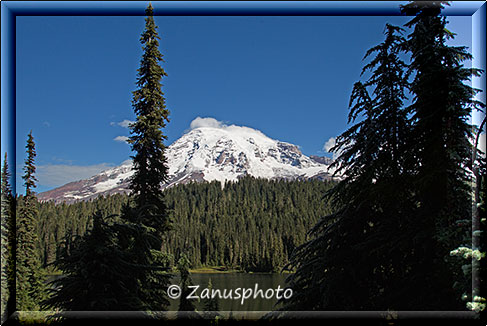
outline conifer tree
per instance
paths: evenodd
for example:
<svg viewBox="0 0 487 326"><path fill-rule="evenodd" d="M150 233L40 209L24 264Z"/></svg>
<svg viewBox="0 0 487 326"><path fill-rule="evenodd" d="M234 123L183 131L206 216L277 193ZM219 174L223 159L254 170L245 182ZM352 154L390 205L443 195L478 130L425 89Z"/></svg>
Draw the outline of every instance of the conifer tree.
<svg viewBox="0 0 487 326"><path fill-rule="evenodd" d="M322 199L322 194L336 183L316 180L279 182L248 177L234 183L230 183L224 188L217 182L180 185L163 190L174 221L177 227L165 237L163 250L165 255L163 265L169 267L174 265L174 256L179 256L178 252L184 252L194 267L219 263L228 267L244 270L270 272L278 269L287 264L290 254L295 247L304 242L306 231L317 222L319 216L327 215L331 210L329 204ZM51 202L39 203L39 217L41 224L39 232L41 258L48 268L54 259L61 259L61 249L54 244L63 242L66 234L82 235L93 226L93 214L100 209L103 216L121 213L121 208L129 200L127 195L118 194L105 197L100 197L93 201L56 205ZM123 236L133 231L131 223L122 223L117 217L107 222L114 231ZM251 205L242 206L243 195L245 187L251 189L246 196Z"/></svg>
<svg viewBox="0 0 487 326"><path fill-rule="evenodd" d="M138 87L133 93L133 106L136 117L136 121L130 126L132 135L129 140L132 149L136 154L132 156L134 165L134 174L130 182L131 200L122 210L121 219L127 224L126 232L120 240L121 249L129 252L131 265L138 266L138 270L134 273L127 273L127 277L132 279L130 293L139 299L137 304L134 303L133 310L151 310L160 311L165 309L168 304L166 290L169 283L170 275L165 272L164 257L161 251L162 245L162 239L169 226L168 210L166 206L161 188L162 184L167 180L167 171L164 141L166 137L162 131L168 121L169 111L166 109L164 95L161 89L161 78L167 74L159 64L162 59L162 54L158 51L159 38L153 16L153 9L150 3L146 10L145 29L140 38L144 53L141 60L136 83Z"/></svg>
<svg viewBox="0 0 487 326"><path fill-rule="evenodd" d="M1 322L3 323L9 315L13 311L9 302L12 302L12 298L15 299L13 270L14 266L13 241L14 237L13 208L13 201L14 201L9 181L10 175L7 160L7 153L5 153L4 162L1 174Z"/></svg>
<svg viewBox="0 0 487 326"><path fill-rule="evenodd" d="M440 2L415 2L402 8L416 17L405 26L415 28L407 40L400 39L392 33L400 29L388 25L385 42L367 53L377 52L377 57L363 69L372 68L372 77L365 83L357 83L352 91L349 120L353 121L362 114L361 120L340 136L334 149L342 152L334 166L344 173L344 179L327 194L337 208L336 212L320 220L311 232L312 239L296 250L291 260L291 266L297 266L297 272L289 278L296 294L284 309L297 310L321 309L412 310L440 310L461 309L458 298L452 288L456 270L445 261L460 232L454 223L457 218L471 214L466 168L470 157L468 117L474 108L482 105L473 100L474 90L463 82L479 71L462 68L461 60L471 58L464 47L450 47L445 44L446 37L453 35L445 29L446 19L439 17L442 6ZM398 47L411 53L411 63L407 72L396 54ZM413 96L413 105L403 109L404 91L409 87ZM374 87L374 96L370 96L366 86ZM406 79L409 75L413 77L410 88Z"/></svg>
<svg viewBox="0 0 487 326"><path fill-rule="evenodd" d="M466 236L466 242L461 245L449 254L453 256L459 256L466 259L466 265L462 265L462 269L468 268L469 273L463 273L468 275L461 284L460 288L465 294L469 293L465 299L472 299L466 303L467 308L479 312L485 310L486 306L485 289L485 282L481 277L481 271L485 269L485 232L481 231L485 229L486 220L486 187L487 165L486 149L480 145L480 138L483 137L485 142L485 131L487 123L487 118L484 110L484 118L479 127L475 138L473 150L472 161L470 169L474 177L474 196L472 214L471 243L467 242L471 236ZM460 219L459 223L467 222L467 226L469 221L461 221ZM466 233L470 235L470 231Z"/></svg>
<svg viewBox="0 0 487 326"><path fill-rule="evenodd" d="M61 258L56 261L56 265L63 273L63 277L55 280L51 284L51 297L43 303L43 307L65 311L123 311L131 308L138 299L128 294L125 274L128 268L136 269L126 261L127 253L121 251L117 244L117 234L111 225L106 222L99 210L93 216L93 228L82 237L73 238L68 234L63 246Z"/></svg>
<svg viewBox="0 0 487 326"><path fill-rule="evenodd" d="M36 155L34 139L30 131L28 138L26 147L27 151L27 157L25 161L23 178L26 189L25 195L18 204L17 210L16 247L16 310L25 311L39 310L40 304L46 297L46 292L44 276L41 270L41 266L37 251L38 242L36 226L38 214L37 205L37 199L33 190L36 186L35 182L38 180L34 176L36 169L34 160Z"/></svg>
<svg viewBox="0 0 487 326"><path fill-rule="evenodd" d="M326 194L336 211L320 220L310 231L312 239L296 249L291 258L291 266L297 268L296 273L289 278L295 293L283 309L290 310L385 310L389 308L398 309L398 302L390 300L395 296L391 289L402 274L401 259L408 251L400 246L402 229L407 226L407 218L409 199L407 182L409 167L404 155L409 123L402 104L405 99L404 91L408 86L404 63L398 56L398 47L403 41L400 28L387 24L384 42L370 49L365 56L377 55L363 68L362 74L370 69L372 75L365 83L357 82L354 86L350 100L349 122L359 121L337 138L337 144L333 150L341 153L333 164L344 178L337 186ZM372 88L374 93L370 94L368 88Z"/></svg>
<svg viewBox="0 0 487 326"><path fill-rule="evenodd" d="M212 290L213 286L212 283L211 278L209 278L207 287L208 291L208 296L205 300L204 304L205 318L208 319L212 320L216 319L220 316L219 311L220 310L219 305L218 297L212 295Z"/></svg>
<svg viewBox="0 0 487 326"><path fill-rule="evenodd" d="M419 295L423 307L430 307L437 297L451 298L450 302L445 304L444 309L455 309L460 307L452 288L460 272L460 266L453 264L448 254L462 239L465 230L455 226L457 220L471 220L472 216L471 196L472 192L468 170L472 156L472 148L470 142L473 127L467 122L473 111L481 108L483 104L475 100L474 96L479 91L466 84L474 76L479 76L481 71L477 69L468 69L463 66L463 61L473 59L466 46L449 46L446 41L455 35L446 28L447 22L446 17L440 15L441 11L448 2L444 1L425 2L415 1L401 7L403 12L415 17L405 25L413 30L404 46L411 55L410 67L413 77L411 88L414 98L409 110L414 120L413 131L414 137L411 150L416 156L419 163L415 184L418 206L420 207L414 224L416 228L410 234L428 250L419 251L415 260L418 285L424 293ZM457 298L462 295L457 293Z"/></svg>
<svg viewBox="0 0 487 326"><path fill-rule="evenodd" d="M138 89L133 92L133 106L137 121L131 125L131 135L129 142L135 154L133 158L135 172L130 184L136 206L143 210L144 214L139 214L140 222L160 232L166 231L168 221L164 214L166 207L164 203L161 186L167 179L168 169L164 142L167 138L162 131L169 119L168 118L169 112L166 108L164 94L161 89L161 78L167 75L164 70L159 64L163 60L159 48L158 35L153 17L153 9L150 3L147 9L146 27L140 39L144 52L138 71L137 83Z"/></svg>
<svg viewBox="0 0 487 326"><path fill-rule="evenodd" d="M195 311L196 309L194 304L193 299L187 299L188 295L192 292L191 286L193 285L189 270L190 263L188 257L183 253L178 261L178 270L181 278L180 285L182 291L181 293L180 302L178 310L180 312L184 312L184 315L178 314L178 318L195 318L200 317Z"/></svg>

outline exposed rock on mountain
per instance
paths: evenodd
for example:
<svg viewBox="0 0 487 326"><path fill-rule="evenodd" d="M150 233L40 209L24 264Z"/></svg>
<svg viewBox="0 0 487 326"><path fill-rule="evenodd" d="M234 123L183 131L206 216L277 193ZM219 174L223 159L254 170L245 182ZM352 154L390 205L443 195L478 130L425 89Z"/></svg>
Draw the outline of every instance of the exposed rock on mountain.
<svg viewBox="0 0 487 326"><path fill-rule="evenodd" d="M167 187L177 184L183 183L218 180L222 182L227 181L235 181L244 176L249 175L260 178L275 179L306 179L311 178L324 180L331 178L332 171L327 170L332 159L324 157L313 156L309 157L303 154L296 145L271 139L259 131L248 127L218 125L220 126L200 126L192 129L168 147L166 154L169 168L169 181L162 187ZM38 195L39 200L44 201L53 200L57 202L71 202L79 200L87 200L101 195L128 192L129 179L133 173L131 161L126 161L120 166L106 170L86 180L76 181Z"/></svg>

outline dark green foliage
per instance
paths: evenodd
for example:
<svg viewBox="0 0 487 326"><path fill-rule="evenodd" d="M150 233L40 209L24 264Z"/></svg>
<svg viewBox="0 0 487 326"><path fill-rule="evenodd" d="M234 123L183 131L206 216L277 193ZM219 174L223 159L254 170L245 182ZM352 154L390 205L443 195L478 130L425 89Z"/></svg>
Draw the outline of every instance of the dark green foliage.
<svg viewBox="0 0 487 326"><path fill-rule="evenodd" d="M137 268L127 262L127 253L120 251L117 245L118 232L114 232L114 227L106 222L99 210L93 215L93 227L83 237L67 234L60 250L60 257L56 262L56 267L63 273L62 277L57 279L50 284L51 297L43 303L45 307L53 310L58 308L62 311L124 311L131 308L139 298L127 294L128 285L123 282L127 279L124 274L128 270Z"/></svg>
<svg viewBox="0 0 487 326"><path fill-rule="evenodd" d="M219 305L218 296L213 296L212 293L212 285L211 278L209 278L208 284L206 288L208 291L207 299L206 297L204 303L205 319L209 320L216 319L220 316L219 311L220 310ZM201 296L204 296L202 292Z"/></svg>
<svg viewBox="0 0 487 326"><path fill-rule="evenodd" d="M40 242L38 250L43 266L52 271L56 269L54 262L62 257L62 251L61 246L65 241L66 236L69 234L75 237L82 236L93 227L93 215L99 211L102 216L108 216L114 214L120 214L122 207L127 201L127 196L117 195L113 195L106 198L101 197L94 201L86 202L80 202L72 204L62 204L56 205L52 202L38 203L39 219L39 226L37 231Z"/></svg>
<svg viewBox="0 0 487 326"><path fill-rule="evenodd" d="M185 312L182 314L178 313L178 318L200 318L199 314L195 312L194 299L187 299L188 296L193 290L189 287L194 285L191 278L189 271L190 264L189 260L185 254L182 254L178 262L177 266L180 276L180 287L182 291L181 293L180 302L178 309L179 312Z"/></svg>
<svg viewBox="0 0 487 326"><path fill-rule="evenodd" d="M34 176L35 170L34 160L36 155L32 133L29 133L26 149L27 149L27 157L24 168L25 173L22 178L25 180L26 192L25 197L18 198L17 203L16 244L16 310L25 311L39 310L39 306L41 302L46 296L45 282L37 250L38 244L38 239L36 229L38 219L37 200L32 189L35 185L36 180Z"/></svg>
<svg viewBox="0 0 487 326"><path fill-rule="evenodd" d="M167 229L167 219L164 215L165 209L162 193L161 186L167 179L167 171L164 140L167 138L162 131L168 121L169 112L166 108L164 94L161 89L161 78L167 75L159 63L162 59L162 55L158 49L160 36L159 38L153 16L153 9L150 4L146 11L147 15L145 29L140 39L144 51L138 72L137 83L138 89L133 92L133 106L137 121L130 126L132 136L129 141L133 150L136 154L132 157L135 171L131 181L130 188L134 194L134 201L137 208L144 211L136 217L137 221L154 228L161 233Z"/></svg>
<svg viewBox="0 0 487 326"><path fill-rule="evenodd" d="M165 236L163 251L168 262L164 266L173 266L184 252L193 267L210 266L222 266L250 271L278 271L286 264L293 249L304 242L307 230L316 223L319 217L330 213L331 209L327 202L322 198L322 194L336 183L315 180L303 181L271 181L247 177L235 183L227 182L223 188L220 182L179 185L165 190L166 202L172 213L174 228ZM38 204L39 215L42 222L39 231L40 245L38 249L43 261L49 262L46 252L53 252L56 259L61 257L60 245L64 240L65 235L70 233L74 236L81 236L93 226L93 214L100 209L103 215L120 214L124 204L128 202L127 195L116 194L91 201L56 205L51 202ZM47 240L54 239L54 243Z"/></svg>
<svg viewBox="0 0 487 326"><path fill-rule="evenodd" d="M183 253L178 261L177 267L181 278L180 283L181 289L183 290L180 301L179 307L178 311L194 311L195 309L194 305L192 301L187 299L186 298L191 291L188 287L193 285L189 271L190 264L189 263L189 259Z"/></svg>
<svg viewBox="0 0 487 326"><path fill-rule="evenodd" d="M223 186L218 182L182 185L167 189L168 205L174 213L174 230L170 234L167 251L178 258L182 248L187 248L187 253L192 265L197 267L202 265L235 267L248 271L280 271L294 248L303 242L307 231L321 215L330 212L330 208L322 198L322 193L334 184L318 181L271 181L246 177L235 183L229 181Z"/></svg>
<svg viewBox="0 0 487 326"><path fill-rule="evenodd" d="M416 241L421 242L428 250L424 250L417 259L417 269L421 268L423 272L418 285L425 293L423 300L427 301L437 297L451 298L455 294L450 289L461 273L460 265L451 264L454 260L449 259L449 252L464 240L465 232L470 232L470 238L466 241L471 243L471 231L457 226L456 220L471 220L472 216L471 196L472 191L469 174L467 167L471 165L472 149L469 141L472 137L472 127L468 122L468 118L474 110L484 106L473 98L478 91L466 84L474 76L479 76L479 69L466 69L461 62L472 58L465 46L447 46L446 41L455 35L446 29L447 19L438 15L446 1L428 3L424 2L414 2L402 7L403 11L416 16L406 25L413 30L404 46L411 55L411 69L413 76L411 87L414 96L412 105L408 108L414 120L412 145L412 151L420 163L414 181L417 201L420 203L414 233ZM455 307L455 302L451 302L450 307ZM463 293L457 293L458 299Z"/></svg>
<svg viewBox="0 0 487 326"><path fill-rule="evenodd" d="M481 137L485 137L485 126L487 122L486 116L482 121L475 137L471 166L470 168L473 175L473 184L474 191L472 205L472 220L456 220L458 228L465 229L463 242L458 244L458 248L450 252L451 256L462 257L456 259L461 266L463 277L457 277L454 287L459 289L466 304L469 309L478 311L481 305L474 306L480 302L485 303L485 299L483 294L485 290L485 284L482 280L481 276L481 272L485 267L485 247L484 249L485 237L484 232L486 219L485 198L485 177L487 174L487 161L485 155L485 148L480 148L479 142Z"/></svg>
<svg viewBox="0 0 487 326"><path fill-rule="evenodd" d="M474 203L477 207L476 215L474 215L473 231L485 230L487 223L487 158L484 156L480 161L478 171L478 177L476 180L476 199ZM465 289L471 289L467 286L474 284L473 291L474 291L473 296L478 295L484 297L487 290L485 278L481 277L483 271L487 269L485 256L473 266L474 268L473 283L464 282ZM485 231L475 234L472 244L474 249L478 249L485 254L485 243L487 242ZM485 139L486 124L485 126L486 120L485 117L483 123L484 128L479 129L484 132L483 136Z"/></svg>
<svg viewBox="0 0 487 326"><path fill-rule="evenodd" d="M34 162L35 156L36 156L35 145L31 131L28 135L27 143L26 147L28 156L27 157L23 169L25 173L21 178L25 180L24 184L26 189L26 197L34 195L33 188L37 187L35 183L37 180L34 174L36 170Z"/></svg>
<svg viewBox="0 0 487 326"><path fill-rule="evenodd" d="M359 121L337 138L337 144L334 149L342 154L333 163L345 178L334 188L327 195L336 211L320 220L310 231L312 239L295 250L290 266L297 267L297 271L289 279L295 293L284 309L295 310L383 310L397 307L397 301L390 301L397 292L392 291L393 285L405 275L401 260L408 254L407 242L400 234L408 224L411 211L407 185L409 167L405 152L409 121L402 107L405 98L404 90L407 86L404 63L398 58L398 47L403 41L398 27L386 25L385 41L367 52L366 58L376 52L376 57L364 67L363 73L371 69L371 77L364 83L359 82L354 85L350 102L349 122ZM368 87L373 87L373 96L369 95Z"/></svg>
<svg viewBox="0 0 487 326"><path fill-rule="evenodd" d="M14 200L9 181L10 173L7 161L7 153L5 153L4 163L2 168L1 177L1 263L1 322L3 323L6 319L14 310L12 304L15 300L15 267L14 263L15 237L15 224L14 215L15 211Z"/></svg>
<svg viewBox="0 0 487 326"><path fill-rule="evenodd" d="M132 136L128 139L135 154L133 158L134 172L129 188L132 190L129 203L122 208L121 218L124 229L120 229L120 235L118 241L120 249L128 254L128 260L132 266L137 266L137 270L131 269L122 274L126 285L128 286L126 295L138 299L126 310L153 311L165 310L168 304L165 291L169 285L170 275L166 273L165 259L160 250L162 245L162 238L169 228L169 217L161 187L167 178L167 171L164 141L166 137L162 131L168 118L169 113L165 106L165 101L161 88L161 78L166 75L159 63L163 58L158 49L158 36L153 16L153 9L150 3L146 10L145 29L140 39L144 51L138 71L137 82L138 89L133 92L133 106L137 121L130 126Z"/></svg>
<svg viewBox="0 0 487 326"><path fill-rule="evenodd" d="M341 154L334 164L346 177L326 195L337 210L319 221L310 232L312 239L297 249L289 265L298 269L289 279L294 289L294 295L284 308L288 310L439 310L462 309L459 294L452 289L458 268L448 261L450 250L457 245L461 231L454 222L458 216L471 217L470 197L466 167L469 159L469 126L466 121L473 108L481 105L473 100L474 91L464 83L476 70L466 70L461 65L461 60L472 57L461 47L447 47L444 41L449 34L445 28L446 20L439 16L441 3L416 2L404 7L411 13L419 13L406 27L416 27L407 40L398 35L400 28L386 24L386 41L367 52L366 57L376 52L375 58L363 68L372 71L368 81L355 83L350 102L349 122L357 122L338 138L334 150ZM406 65L401 59L401 49L411 53L411 65ZM402 105L409 89L413 96L412 105L406 108ZM410 85L407 79L410 75L413 79Z"/></svg>

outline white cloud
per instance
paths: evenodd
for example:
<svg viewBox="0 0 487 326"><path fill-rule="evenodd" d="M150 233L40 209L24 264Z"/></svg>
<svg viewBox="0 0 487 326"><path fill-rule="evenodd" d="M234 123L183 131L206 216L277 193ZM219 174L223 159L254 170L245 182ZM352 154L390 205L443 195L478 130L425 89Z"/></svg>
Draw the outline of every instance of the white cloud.
<svg viewBox="0 0 487 326"><path fill-rule="evenodd" d="M200 118L202 117L197 117L191 122L189 130L184 131L187 132L194 129L201 128L213 128L225 130L232 133L245 132L251 132L266 138L268 137L260 131L249 127L233 125L228 125L223 122L210 117Z"/></svg>
<svg viewBox="0 0 487 326"><path fill-rule="evenodd" d="M55 187L63 185L67 183L88 178L114 166L112 163L107 163L95 164L97 165L82 166L62 164L50 164L37 166L36 176L40 185L48 187Z"/></svg>
<svg viewBox="0 0 487 326"><path fill-rule="evenodd" d="M115 141L122 142L127 142L129 139L129 137L125 136L118 136L114 138Z"/></svg>
<svg viewBox="0 0 487 326"><path fill-rule="evenodd" d="M335 146L336 142L336 137L332 137L327 140L328 141L324 144L323 149L324 151L329 152L330 152L331 148Z"/></svg>
<svg viewBox="0 0 487 326"><path fill-rule="evenodd" d="M198 128L205 127L217 128L221 128L225 126L222 122L217 120L213 118L208 117L204 118L198 117L191 122L190 127L191 130Z"/></svg>
<svg viewBox="0 0 487 326"><path fill-rule="evenodd" d="M336 150L333 152L331 152L331 150L336 144L336 137L330 137L323 146L323 150L328 153L331 153L332 155L332 159L335 160L343 153L343 147L340 149Z"/></svg>
<svg viewBox="0 0 487 326"><path fill-rule="evenodd" d="M125 120L122 121L118 123L118 125L125 128L129 128L131 123L132 124L136 122L134 121L133 121L125 119Z"/></svg>
<svg viewBox="0 0 487 326"><path fill-rule="evenodd" d="M117 125L125 128L129 128L131 123L132 124L136 122L130 120L126 119L120 122L110 122L110 126L115 126Z"/></svg>

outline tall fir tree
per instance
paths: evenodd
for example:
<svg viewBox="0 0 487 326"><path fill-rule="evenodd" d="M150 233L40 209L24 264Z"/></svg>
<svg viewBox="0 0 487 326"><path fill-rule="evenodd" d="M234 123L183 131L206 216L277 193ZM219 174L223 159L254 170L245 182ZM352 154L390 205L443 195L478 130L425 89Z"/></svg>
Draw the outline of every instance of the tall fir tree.
<svg viewBox="0 0 487 326"><path fill-rule="evenodd" d="M409 111L413 118L413 138L411 150L416 156L419 163L415 184L417 200L419 208L414 224L415 228L409 235L415 237L416 241L423 244L424 251L418 251L415 265L418 288L422 291L416 293L420 299L417 303L426 308L435 308L434 302L437 297L444 297L444 309L455 309L461 307L452 288L462 272L459 265L449 258L449 253L462 239L466 230L456 226L457 220L472 220L472 196L471 179L467 169L472 157L472 149L470 141L472 137L472 126L467 122L473 111L480 108L484 105L473 98L478 91L467 84L473 76L479 76L481 71L464 67L463 61L473 59L466 46L449 46L446 41L455 35L446 28L448 18L440 15L448 1L435 1L429 2L415 1L401 7L403 12L415 17L405 25L413 29L405 44L405 48L411 55L410 69L413 75L411 90L414 96ZM455 293L459 299L461 293Z"/></svg>
<svg viewBox="0 0 487 326"><path fill-rule="evenodd" d="M168 169L166 163L164 140L167 138L162 131L168 121L169 112L166 108L164 95L161 89L161 78L167 74L159 64L162 60L162 55L158 49L159 43L159 38L153 16L153 8L150 3L146 10L145 29L141 36L140 41L143 46L143 54L138 71L137 82L138 89L133 92L133 106L136 116L136 120L130 127L131 135L129 142L133 151L134 174L130 182L131 196L130 203L123 208L121 218L130 227L120 243L123 249L130 253L132 264L139 266L138 271L134 274L130 274L132 287L129 292L139 298L138 303L133 306L133 310L164 310L168 305L166 290L171 276L165 272L164 257L161 252L162 244L162 239L169 227L168 211L161 188L162 184L167 180Z"/></svg>
<svg viewBox="0 0 487 326"><path fill-rule="evenodd" d="M152 227L157 231L164 232L167 228L167 218L163 213L167 210L162 195L161 185L167 181L168 169L164 142L167 138L162 131L169 119L169 112L165 104L164 94L161 89L161 78L167 75L158 62L163 62L163 57L158 48L159 44L158 39L157 27L154 22L152 6L150 4L146 10L147 15L145 29L140 39L144 51L138 72L137 83L138 89L133 92L133 106L136 117L136 121L130 127L132 135L129 140L132 150L136 153L133 159L135 171L130 184L136 206L145 212L139 216L138 221Z"/></svg>
<svg viewBox="0 0 487 326"><path fill-rule="evenodd" d="M469 140L471 127L467 122L472 110L483 105L472 98L476 91L465 83L472 75L478 75L479 70L463 68L461 61L472 58L465 47L451 47L446 45L446 39L454 35L445 28L447 19L439 16L445 2L414 2L401 8L406 12L416 16L406 26L415 28L406 40L400 40L390 32L399 29L389 26L385 43L368 51L367 55L377 51L377 57L363 69L375 68L370 79L365 83L356 83L352 93L349 120L355 120L359 114L363 114L363 119L340 136L334 149L342 152L335 164L345 177L329 194L338 208L337 212L321 220L311 231L313 238L295 252L292 262L299 269L290 279L297 292L286 309L379 309L416 310L462 309L457 296L452 288L456 272L452 265L446 262L449 252L461 234L454 222L460 217L466 218L471 215L469 180L466 169L471 155ZM408 75L414 76L410 87L414 103L405 110L401 109ZM404 65L394 53L399 47L411 54L411 63L406 74ZM366 90L366 86L374 86L375 99Z"/></svg>
<svg viewBox="0 0 487 326"><path fill-rule="evenodd" d="M9 181L10 175L7 159L7 153L5 153L4 162L1 174L1 322L3 323L13 311L11 305L12 299L15 299L14 284L14 241L15 237L14 230L15 225L13 220L14 208L14 199Z"/></svg>
<svg viewBox="0 0 487 326"><path fill-rule="evenodd" d="M370 70L371 74L367 82L357 82L354 86L350 100L349 122L359 121L338 137L336 146L332 149L340 154L333 164L344 177L342 181L325 195L332 201L335 212L321 219L310 231L311 239L296 249L291 258L290 266L297 269L288 279L296 294L289 300L284 301L284 310L374 310L399 309L400 303L392 290L403 275L402 257L408 254L408 249L401 234L408 225L408 216L411 212L410 190L407 184L410 160L406 159L405 148L408 138L409 121L404 109L405 91L408 86L405 63L399 58L399 46L403 41L401 28L386 24L384 42L372 48L366 53L365 58L377 54L363 69L362 74ZM374 93L369 94L370 87Z"/></svg>
<svg viewBox="0 0 487 326"><path fill-rule="evenodd" d="M23 311L28 311L39 310L41 301L46 298L45 277L41 269L40 261L37 250L38 242L36 226L38 216L37 201L34 190L37 180L35 176L36 169L34 160L36 155L34 139L31 131L28 136L26 148L27 156L24 167L24 175L22 176L26 190L25 195L18 203L17 211L16 242L16 310Z"/></svg>

